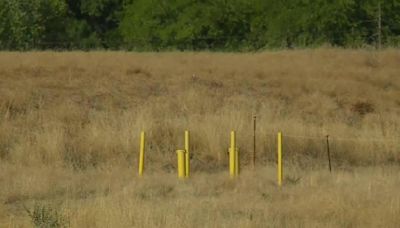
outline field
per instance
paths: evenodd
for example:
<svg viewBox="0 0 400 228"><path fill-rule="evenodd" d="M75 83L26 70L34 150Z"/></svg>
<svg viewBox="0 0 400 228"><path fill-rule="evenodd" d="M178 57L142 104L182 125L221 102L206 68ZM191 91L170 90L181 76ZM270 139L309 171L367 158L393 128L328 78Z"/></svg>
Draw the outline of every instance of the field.
<svg viewBox="0 0 400 228"><path fill-rule="evenodd" d="M273 227L397 227L400 222L400 82L400 51L395 49L379 51L332 49L318 49L238 54L228 53L190 53L60 52L0 53L0 227ZM177 179L175 149L182 149L185 129L191 130L192 177L184 182ZM228 162L229 132L236 129L241 156L241 175L236 179L229 179ZM284 184L280 189L276 183L276 134L280 130L284 136ZM140 179L137 174L139 135L142 129L147 134L145 175ZM257 153L256 168L251 167L253 145L253 115L257 117L256 145ZM329 172L326 151L326 135L329 135L333 170Z"/></svg>

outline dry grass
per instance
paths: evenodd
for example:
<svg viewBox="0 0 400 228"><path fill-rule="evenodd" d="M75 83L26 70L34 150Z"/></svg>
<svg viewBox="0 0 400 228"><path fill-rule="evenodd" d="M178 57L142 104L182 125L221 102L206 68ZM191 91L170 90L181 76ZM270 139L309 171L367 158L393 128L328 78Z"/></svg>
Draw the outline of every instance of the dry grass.
<svg viewBox="0 0 400 228"><path fill-rule="evenodd" d="M322 49L251 54L194 53L146 53L140 54L116 52L62 53L51 52L29 53L0 53L0 227L33 226L33 219L25 209L32 210L38 205L44 205L62 216L64 225L74 227L284 227L396 227L399 222L400 200L397 191L400 186L399 169L396 165L400 164L400 78L400 55L398 50L375 51ZM193 168L194 177L186 183L179 183L175 177L175 149L182 147L184 129L190 129L192 133ZM226 174L226 153L231 129L237 129L244 173L238 181L230 181ZM285 136L286 186L280 190L274 185L275 133L281 129ZM138 138L141 129L146 130L148 137L146 177L140 180L136 177ZM253 173L246 169L252 148L252 117L256 113L258 117L258 168ZM330 134L335 174L326 173L325 134Z"/></svg>

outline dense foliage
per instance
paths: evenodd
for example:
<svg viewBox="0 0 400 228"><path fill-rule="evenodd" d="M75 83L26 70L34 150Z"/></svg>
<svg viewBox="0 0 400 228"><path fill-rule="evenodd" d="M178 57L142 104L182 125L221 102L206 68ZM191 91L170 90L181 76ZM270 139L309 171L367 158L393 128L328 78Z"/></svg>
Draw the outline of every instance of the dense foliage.
<svg viewBox="0 0 400 228"><path fill-rule="evenodd" d="M359 47L367 45L376 46L380 40L383 45L396 46L400 45L400 0L234 0L0 0L0 49L20 50L39 49L92 49L96 48L142 50L167 50L171 49L186 50L219 50L236 51L257 50L265 48L285 48L327 45L350 47Z"/></svg>

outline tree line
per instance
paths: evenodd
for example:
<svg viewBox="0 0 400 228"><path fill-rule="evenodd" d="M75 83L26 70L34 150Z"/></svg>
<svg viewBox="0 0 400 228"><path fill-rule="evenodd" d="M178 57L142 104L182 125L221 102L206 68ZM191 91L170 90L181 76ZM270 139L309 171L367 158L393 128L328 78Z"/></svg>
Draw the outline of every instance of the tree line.
<svg viewBox="0 0 400 228"><path fill-rule="evenodd" d="M0 50L82 49L116 49L146 51L171 50L203 50L248 51L275 48L290 48L313 47L327 45L344 47L383 46L398 46L400 42L400 0L0 0Z"/></svg>

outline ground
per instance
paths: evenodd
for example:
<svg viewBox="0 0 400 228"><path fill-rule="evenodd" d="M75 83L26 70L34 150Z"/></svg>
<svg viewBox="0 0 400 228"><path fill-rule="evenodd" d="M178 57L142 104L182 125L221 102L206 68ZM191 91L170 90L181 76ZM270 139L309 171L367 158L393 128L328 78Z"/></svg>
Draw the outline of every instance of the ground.
<svg viewBox="0 0 400 228"><path fill-rule="evenodd" d="M250 53L136 53L114 52L58 52L0 53L0 227L64 227L338 227L397 227L400 221L400 197L397 193L400 186L400 145L399 141L400 131L400 54L395 48L382 51L329 49ZM177 179L175 150L183 148L184 132L187 128L191 132L192 176L183 182ZM241 156L241 175L234 179L229 178L227 153L230 130L236 130ZM282 188L276 185L276 133L282 130L284 146L284 182ZM140 178L137 174L139 135L142 130L146 132L145 175ZM251 161L253 149L253 115L257 115L256 148L256 167L252 168ZM329 135L332 158L332 174L328 169L326 135Z"/></svg>

